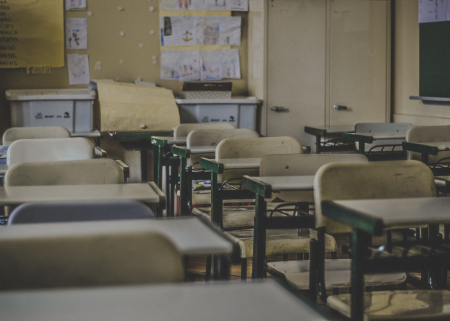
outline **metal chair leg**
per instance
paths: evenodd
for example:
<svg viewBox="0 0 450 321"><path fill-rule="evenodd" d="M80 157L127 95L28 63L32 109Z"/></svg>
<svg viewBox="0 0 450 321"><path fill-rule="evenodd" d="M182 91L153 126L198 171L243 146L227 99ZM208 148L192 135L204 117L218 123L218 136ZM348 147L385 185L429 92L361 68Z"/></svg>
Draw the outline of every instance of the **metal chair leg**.
<svg viewBox="0 0 450 321"><path fill-rule="evenodd" d="M247 278L247 258L241 258L241 280L246 280Z"/></svg>

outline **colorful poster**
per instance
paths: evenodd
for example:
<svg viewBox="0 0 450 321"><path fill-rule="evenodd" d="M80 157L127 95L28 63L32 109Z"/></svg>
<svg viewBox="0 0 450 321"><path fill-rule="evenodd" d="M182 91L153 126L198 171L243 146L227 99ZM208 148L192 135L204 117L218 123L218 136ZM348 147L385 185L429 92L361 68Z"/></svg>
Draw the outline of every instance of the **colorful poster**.
<svg viewBox="0 0 450 321"><path fill-rule="evenodd" d="M160 0L160 10L216 10L239 11L248 11L248 0Z"/></svg>
<svg viewBox="0 0 450 321"><path fill-rule="evenodd" d="M238 49L229 49L226 50L185 51L183 50L174 51L170 50L163 50L161 53L161 63L160 78L167 80L181 80L186 81L191 80L202 80L241 79L239 54Z"/></svg>
<svg viewBox="0 0 450 321"><path fill-rule="evenodd" d="M87 49L87 19L83 18L67 18L66 21L66 49Z"/></svg>
<svg viewBox="0 0 450 321"><path fill-rule="evenodd" d="M160 17L161 39L161 46L167 46L222 45L229 45L240 46L241 40L241 17L209 16L167 16L165 17Z"/></svg>

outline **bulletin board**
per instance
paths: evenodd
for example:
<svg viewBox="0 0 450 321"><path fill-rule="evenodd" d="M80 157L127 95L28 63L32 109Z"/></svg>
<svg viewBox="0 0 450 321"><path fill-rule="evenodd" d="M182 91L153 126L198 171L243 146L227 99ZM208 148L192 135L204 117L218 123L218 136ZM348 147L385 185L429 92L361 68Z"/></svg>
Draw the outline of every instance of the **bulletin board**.
<svg viewBox="0 0 450 321"><path fill-rule="evenodd" d="M420 61L419 92L419 96L428 97L450 97L450 40L450 21L441 21L443 22L423 23L419 24L420 32Z"/></svg>
<svg viewBox="0 0 450 321"><path fill-rule="evenodd" d="M60 0L11 0L9 1L0 1L0 68L27 68L28 74L43 68L60 67L64 67L64 2Z"/></svg>

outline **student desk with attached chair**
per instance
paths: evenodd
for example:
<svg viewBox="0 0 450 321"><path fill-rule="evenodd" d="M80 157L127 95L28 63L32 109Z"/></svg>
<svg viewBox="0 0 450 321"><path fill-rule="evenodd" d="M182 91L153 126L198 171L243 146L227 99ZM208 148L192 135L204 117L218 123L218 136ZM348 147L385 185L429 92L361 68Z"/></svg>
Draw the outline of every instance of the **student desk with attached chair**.
<svg viewBox="0 0 450 321"><path fill-rule="evenodd" d="M355 200L329 201L322 201L322 214L327 217L332 218L353 228L352 245L352 277L351 299L346 294L335 297L329 297L328 301L331 306L355 320L363 320L365 315L369 318L377 316L376 308L371 308L370 302L376 303L377 294L365 293L363 279L365 273L384 273L394 271L415 271L426 268L430 270L430 285L435 289L445 288L447 275L442 273L450 267L450 253L448 247L439 240L438 233L438 223L450 223L448 212L450 205L450 199L445 197L439 198L425 198ZM430 238L429 242L421 247L426 253L397 256L381 253L372 257L367 257L367 249L370 245L370 239L372 235L380 235L384 229L394 226L415 226L429 224ZM386 309L386 317L402 317L411 320L418 318L430 320L434 317L449 318L450 314L444 307L449 304L450 291L431 290L429 291L402 291L386 292L381 294L390 297L396 296L400 298L396 300L404 305L411 300L416 300L414 304L405 309L399 308Z"/></svg>
<svg viewBox="0 0 450 321"><path fill-rule="evenodd" d="M367 156L369 160L387 160L406 159L406 156L401 147L402 144L405 140L408 129L413 126L409 123L359 123L355 125L355 133L344 133L343 135L344 139L356 142L358 152Z"/></svg>

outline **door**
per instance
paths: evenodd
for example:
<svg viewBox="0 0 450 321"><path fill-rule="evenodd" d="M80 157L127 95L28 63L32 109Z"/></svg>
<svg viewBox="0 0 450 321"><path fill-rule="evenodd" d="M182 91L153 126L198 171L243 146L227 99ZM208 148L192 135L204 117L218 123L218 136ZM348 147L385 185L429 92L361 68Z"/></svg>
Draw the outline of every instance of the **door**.
<svg viewBox="0 0 450 321"><path fill-rule="evenodd" d="M388 37L387 33L389 1L351 0L270 0L268 4L267 95L267 136L287 135L296 137L304 145L314 146L314 137L304 133L304 126L332 126L353 125L358 122L385 122L388 114ZM347 106L346 110L333 109L334 105Z"/></svg>
<svg viewBox="0 0 450 321"><path fill-rule="evenodd" d="M304 133L304 126L310 124L323 125L325 120L325 69L326 47L325 35L326 31L326 0L273 0L269 0L268 21L268 54L267 97L268 115L267 132L268 136L281 136L286 135L296 137L303 145L308 139L312 141L310 135ZM269 109L276 106L284 107L285 111L276 112Z"/></svg>
<svg viewBox="0 0 450 321"><path fill-rule="evenodd" d="M388 55L387 48L387 1L336 0L332 0L330 4L329 17L330 15L329 42L328 50L329 56L329 100L327 106L330 126L354 125L359 122L385 122L387 118L387 101L388 97L387 78ZM346 110L335 109L333 105L340 105L347 106Z"/></svg>

